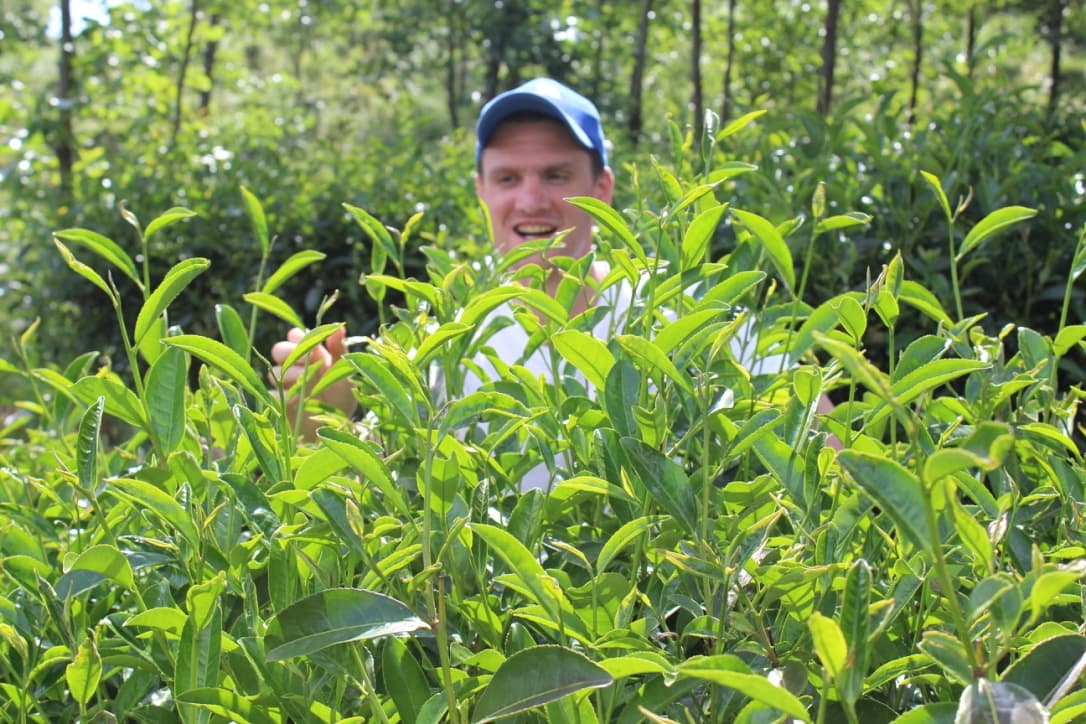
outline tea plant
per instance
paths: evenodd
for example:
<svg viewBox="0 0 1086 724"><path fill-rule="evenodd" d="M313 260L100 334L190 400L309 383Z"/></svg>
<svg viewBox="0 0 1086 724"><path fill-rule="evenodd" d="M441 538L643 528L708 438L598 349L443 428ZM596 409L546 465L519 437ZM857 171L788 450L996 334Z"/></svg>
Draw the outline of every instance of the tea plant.
<svg viewBox="0 0 1086 724"><path fill-rule="evenodd" d="M987 335L975 319L952 315L893 258L870 283L811 308L803 299L813 246L821 236L846 233L868 223L862 214L827 215L821 190L812 201L811 217L779 224L720 200L727 182L750 167L714 163L711 149L686 171L654 166L640 205L623 213L588 199L571 200L594 215L602 231L598 256L612 266L596 308L572 314L590 259L558 260L567 275L555 297L511 275L529 246L496 263L476 264L431 246L424 280L397 273L414 225L388 230L360 208L348 209L379 251L361 283L377 299L394 290L401 300L378 329L323 376L288 389L266 377L269 364L251 344L257 324L304 324L275 291L321 254L303 251L255 282L248 323L231 305L216 306L220 339L185 333L170 323L171 302L208 265L201 259L182 260L154 286L119 243L85 230L58 231L57 248L71 269L98 288L115 310L126 352L126 378L90 351L60 370L33 366L34 327L17 340L15 360L0 366L33 392L1 432L0 631L0 716L5 721L107 720L484 722L513 717L523 721L1072 721L1086 713L1083 573L1084 468L1076 416L1082 390L1057 386L1058 361L1086 338L1086 326L1062 323L1054 336L1012 326ZM487 337L502 324L519 324L549 356L553 373L545 380L487 350ZM352 380L364 414L356 421L315 404L315 392L344 377ZM610 313L608 292L629 288L634 305L604 342L589 331ZM292 358L301 359L340 325L323 322L336 301L329 297ZM302 397L323 423L313 443L299 441L291 398ZM873 323L886 328L891 366L885 371L870 362L864 334ZM175 208L136 231L146 261L154 238L191 213ZM732 345L752 332L760 353L782 355L772 370L750 364ZM141 293L134 325L126 317L112 274L129 277ZM257 198L243 191L263 261L270 235ZM894 328L926 318L931 332L896 349ZM519 480L539 467L553 480L549 490L519 491ZM720 225L732 228L737 245L723 256L709 252ZM963 255L1001 226L991 221L967 232ZM1067 296L1086 265L1085 233L1067 279ZM472 360L488 355L498 374L489 378ZM823 392L839 400L831 414L817 412ZM483 379L478 390L464 394L467 373ZM1001 211L998 220L1017 221L1025 212ZM792 248L806 251L798 276Z"/></svg>

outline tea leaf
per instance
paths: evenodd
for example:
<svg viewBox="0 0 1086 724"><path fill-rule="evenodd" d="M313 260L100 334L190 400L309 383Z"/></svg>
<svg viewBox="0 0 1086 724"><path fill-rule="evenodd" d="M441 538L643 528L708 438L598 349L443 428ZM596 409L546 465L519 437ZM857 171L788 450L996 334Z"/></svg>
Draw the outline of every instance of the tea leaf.
<svg viewBox="0 0 1086 724"><path fill-rule="evenodd" d="M143 237L145 242L151 238L155 233L176 223L184 219L196 216L196 212L184 207L173 207L160 215L151 221L143 232Z"/></svg>
<svg viewBox="0 0 1086 724"><path fill-rule="evenodd" d="M89 634L80 644L73 659L65 668L65 680L72 695L81 707L85 707L97 691L103 670L102 660L94 640Z"/></svg>
<svg viewBox="0 0 1086 724"><path fill-rule="evenodd" d="M342 205L368 235L373 243L378 246L390 257L398 260L399 254L399 249L388 228L379 220L361 208L348 204Z"/></svg>
<svg viewBox="0 0 1086 724"><path fill-rule="evenodd" d="M194 547L199 547L200 536L190 515L172 495L150 483L141 480L129 478L111 478L104 491L122 499L170 524L174 528Z"/></svg>
<svg viewBox="0 0 1086 724"><path fill-rule="evenodd" d="M811 635L814 649L830 677L840 691L842 684L842 675L847 664L848 656L848 645L841 629L836 621L816 611L811 616L807 622Z"/></svg>
<svg viewBox="0 0 1086 724"><path fill-rule="evenodd" d="M258 705L236 692L225 689L208 687L191 689L175 695L176 701L181 704L204 709L210 713L229 721L244 722L251 724L280 724L280 718L269 716L265 711L263 705Z"/></svg>
<svg viewBox="0 0 1086 724"><path fill-rule="evenodd" d="M772 707L790 716L805 722L811 722L810 716L801 701L785 688L775 685L762 676L751 673L749 669L737 656L725 654L712 656L694 656L679 665L678 670L680 678L694 678L710 682L733 689L754 700Z"/></svg>
<svg viewBox="0 0 1086 724"><path fill-rule="evenodd" d="M795 288L795 271L791 254L787 245L779 232L774 225L764 218L754 213L732 208L731 213L747 228L762 245L789 292Z"/></svg>
<svg viewBox="0 0 1086 724"><path fill-rule="evenodd" d="M64 259L69 268L96 286L105 293L110 300L113 307L119 307L119 299L114 291L99 274L90 267L76 259L67 247L55 238L54 243Z"/></svg>
<svg viewBox="0 0 1086 724"><path fill-rule="evenodd" d="M841 215L837 215L822 219L815 225L815 236L829 232L833 232L869 224L873 217L867 214L856 212L851 212Z"/></svg>
<svg viewBox="0 0 1086 724"><path fill-rule="evenodd" d="M1078 324L1065 327L1059 331L1054 341L1053 346L1055 355L1059 358L1063 357L1081 341L1086 337L1086 324Z"/></svg>
<svg viewBox="0 0 1086 724"><path fill-rule="evenodd" d="M209 260L197 257L181 261L168 271L160 284L144 303L138 314L134 330L134 343L139 345L144 335L165 311L169 305L193 279L205 271L211 265Z"/></svg>
<svg viewBox="0 0 1086 724"><path fill-rule="evenodd" d="M84 229L67 229L54 233L56 239L80 244L115 266L142 289L142 285L135 263L123 249L110 239L98 233ZM57 246L66 248L62 243Z"/></svg>
<svg viewBox="0 0 1086 724"><path fill-rule="evenodd" d="M202 626L197 621L195 615L190 614L183 628L178 644L176 661L174 671L174 690L178 692L186 692L193 689L206 688L218 683L221 662L222 626L222 617L221 608L216 600ZM195 713L190 705L179 705L183 719L188 719L187 714L197 720L209 718Z"/></svg>
<svg viewBox="0 0 1086 724"><path fill-rule="evenodd" d="M158 443L166 454L174 451L183 439L185 430L185 397L187 390L188 365L185 353L179 348L167 348L152 365L148 373L146 384L147 409Z"/></svg>
<svg viewBox="0 0 1086 724"><path fill-rule="evenodd" d="M286 607L269 621L265 639L267 661L279 661L300 656L308 656L337 644L408 633L427 628L427 624L401 602L388 596L368 590L349 588L332 588L310 595Z"/></svg>
<svg viewBox="0 0 1086 724"><path fill-rule="evenodd" d="M925 632L918 647L935 661L951 680L967 686L972 683L974 679L965 648L961 641L947 633L936 630L930 630ZM954 591L948 594L955 595Z"/></svg>
<svg viewBox="0 0 1086 724"><path fill-rule="evenodd" d="M116 377L83 377L70 387L71 393L78 399L86 404L91 404L100 397L105 397L105 412L127 423L145 430L148 425L142 405L136 394L127 388Z"/></svg>
<svg viewBox="0 0 1086 724"><path fill-rule="evenodd" d="M385 497L387 501L397 513L403 516L405 520L412 517L411 511L403 497L401 489L393 484L392 476L378 454L373 448L372 444L360 439L355 435L336 430L327 426L317 431L317 435L325 445L362 475L364 480L372 483Z"/></svg>
<svg viewBox="0 0 1086 724"><path fill-rule="evenodd" d="M718 142L738 132L766 113L766 110L762 109L749 112L740 117L730 122L722 129L715 134L715 141Z"/></svg>
<svg viewBox="0 0 1086 724"><path fill-rule="evenodd" d="M393 411L397 412L405 425L413 428L420 424L418 411L415 400L420 399L422 390L415 386L405 388L398 377L392 374L389 363L372 354L350 353L343 357L371 384L374 389L380 392Z"/></svg>
<svg viewBox="0 0 1086 724"><path fill-rule="evenodd" d="M231 305L219 304L215 306L215 317L222 341L232 350L242 357L247 359L251 347L246 327L237 311Z"/></svg>
<svg viewBox="0 0 1086 724"><path fill-rule="evenodd" d="M959 261L968 253L981 244L991 236L1010 225L1032 218L1037 214L1036 210L1019 206L1010 206L992 212L974 226L966 236L956 256L955 261Z"/></svg>
<svg viewBox="0 0 1086 724"><path fill-rule="evenodd" d="M548 704L580 691L608 686L614 681L607 671L578 652L556 645L532 646L515 653L503 662L480 696L471 720L475 724L493 721Z"/></svg>
<svg viewBox="0 0 1086 724"><path fill-rule="evenodd" d="M255 307L269 313L283 321L288 325L303 330L306 326L302 319L287 302L271 294L259 292L251 292L243 295L244 300ZM238 354L246 354L247 352Z"/></svg>
<svg viewBox="0 0 1086 724"><path fill-rule="evenodd" d="M267 223L263 207L259 199L243 185L240 189L242 196L243 206L259 245L262 256L266 256L270 248L270 243Z"/></svg>
<svg viewBox="0 0 1086 724"><path fill-rule="evenodd" d="M952 320L942 307L938 300L932 293L915 281L906 280L901 283L899 301L907 303L922 312L935 321L944 323L948 326L952 324Z"/></svg>
<svg viewBox="0 0 1086 724"><path fill-rule="evenodd" d="M629 521L624 524L610 536L601 549L596 562L597 573L602 573L622 550L643 535L662 520L662 516L642 516Z"/></svg>
<svg viewBox="0 0 1086 724"><path fill-rule="evenodd" d="M614 337L620 346L633 358L641 363L651 373L655 372L661 386L668 378L672 381L682 390L688 394L694 395L693 387L688 377L678 370L672 362L652 341L636 335L622 334Z"/></svg>
<svg viewBox="0 0 1086 724"><path fill-rule="evenodd" d="M604 389L608 375L615 361L613 356L604 343L589 333L580 330L566 329L558 332L551 337L551 341L557 351L580 371L591 385L597 389Z"/></svg>
<svg viewBox="0 0 1086 724"><path fill-rule="evenodd" d="M98 476L97 466L99 437L105 400L105 396L100 396L93 405L86 410L81 419L79 430L76 453L76 462L77 474L82 491L91 491L97 486Z"/></svg>
<svg viewBox="0 0 1086 724"><path fill-rule="evenodd" d="M919 480L910 472L895 461L872 453L849 449L841 452L838 457L839 462L863 491L873 498L894 523L899 532L914 545L930 554L940 541L928 522L926 496Z"/></svg>
<svg viewBox="0 0 1086 724"><path fill-rule="evenodd" d="M708 252L714 234L719 226L721 217L727 208L728 204L720 204L700 213L696 216L687 228L683 238L681 249L682 253L682 268L687 269L695 266L703 260Z"/></svg>
<svg viewBox="0 0 1086 724"><path fill-rule="evenodd" d="M659 505L679 523L687 534L696 535L698 530L698 505L691 481L680 466L668 457L636 438L622 437L620 443L634 472Z"/></svg>
<svg viewBox="0 0 1086 724"><path fill-rule="evenodd" d="M1001 681L1016 684L1030 691L1039 701L1050 702L1068 680L1068 676L1078 669L1081 677L1081 668L1086 651L1086 637L1076 634L1065 634L1051 637L1033 646L1024 656L1010 664L1002 674ZM1074 686L1079 677L1073 677L1070 682Z"/></svg>
<svg viewBox="0 0 1086 724"><path fill-rule="evenodd" d="M846 577L840 616L840 625L848 648L848 652L841 678L838 682L839 693L848 702L855 703L863 693L870 652L868 645L868 638L870 627L869 607L873 585L873 578L870 565L863 559L858 559L850 566Z"/></svg>
<svg viewBox="0 0 1086 724"><path fill-rule="evenodd" d="M415 353L415 363L419 368L423 368L440 352L443 345L450 340L455 340L474 331L473 326L454 321L444 323L434 331L427 334Z"/></svg>
<svg viewBox="0 0 1086 724"><path fill-rule="evenodd" d="M275 401L270 392L248 362L232 349L217 341L197 335L179 335L163 339L165 344L177 347L191 353L222 372L268 406L276 406Z"/></svg>
<svg viewBox="0 0 1086 724"><path fill-rule="evenodd" d="M327 258L325 253L310 249L294 253L277 268L268 278L261 287L260 292L267 294L272 294L286 282L307 266Z"/></svg>
<svg viewBox="0 0 1086 724"><path fill-rule="evenodd" d="M573 197L566 199L566 201L588 213L605 228L612 232L622 241L625 248L634 253L637 259L647 266L649 260L644 250L619 212L610 205L593 197Z"/></svg>
<svg viewBox="0 0 1086 724"><path fill-rule="evenodd" d="M938 177L931 173L926 171L921 171L921 175L935 194L940 206L943 210L948 222L953 222L953 214L948 199L942 186L942 182Z"/></svg>
<svg viewBox="0 0 1086 724"><path fill-rule="evenodd" d="M381 659L381 668L384 684L395 705L402 721L407 722L414 722L426 701L430 698L432 692L422 668L405 643L398 637L388 637L384 643Z"/></svg>

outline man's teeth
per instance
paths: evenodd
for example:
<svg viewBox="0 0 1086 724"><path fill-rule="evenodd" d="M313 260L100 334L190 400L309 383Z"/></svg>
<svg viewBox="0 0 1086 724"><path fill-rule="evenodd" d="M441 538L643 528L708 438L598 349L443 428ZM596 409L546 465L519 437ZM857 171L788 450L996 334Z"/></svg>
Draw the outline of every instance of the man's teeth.
<svg viewBox="0 0 1086 724"><path fill-rule="evenodd" d="M523 236L545 236L555 234L555 227L542 225L523 225L516 227L516 231Z"/></svg>

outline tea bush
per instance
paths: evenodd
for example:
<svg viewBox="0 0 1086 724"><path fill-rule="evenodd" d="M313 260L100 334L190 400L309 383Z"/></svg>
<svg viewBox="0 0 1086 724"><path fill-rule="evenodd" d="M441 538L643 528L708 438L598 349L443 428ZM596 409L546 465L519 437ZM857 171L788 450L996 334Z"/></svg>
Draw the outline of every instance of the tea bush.
<svg viewBox="0 0 1086 724"><path fill-rule="evenodd" d="M123 344L119 361L85 351L61 369L33 362L39 329L30 326L0 373L30 390L0 431L0 503L4 511L0 600L0 711L5 721L101 719L148 721L638 721L1074 721L1086 712L1083 559L1084 469L1076 417L1082 391L1059 382L1058 365L1086 339L1086 326L1068 323L1069 300L1086 264L1086 233L1080 233L1064 284L1062 314L1051 334L1012 324L990 334L977 317L946 310L897 253L864 286L807 304L815 248L828 236L863 234L876 221L862 212L829 208L830 188L814 185L805 216L781 223L725 197L752 167L714 162L688 173L681 165L642 172L626 212L577 198L601 226L599 255L613 270L601 286L632 289L631 314L605 343L589 334L606 308L570 315L589 260L564 261L568 279L555 298L510 278L517 257L480 262L425 244L426 268L403 274L421 219L392 231L357 206L346 211L375 249L361 289L389 305L385 320L309 390L269 385L258 336L291 323L309 327L296 359L339 328L337 301L325 297L310 320L279 296L293 278L312 270L323 255L308 250L271 262L274 224L249 190L238 196L260 259L243 316L229 297L206 311L178 305L211 265L199 256L173 262L161 277L149 270L161 244L184 229L192 212L178 206L134 230L143 243L138 259L106 236L80 228L57 231L55 248L71 274L109 304ZM553 379L536 379L514 361L493 359L498 375L466 395L461 363L483 353L494 325L512 323L549 350ZM1008 205L972 222L955 216L944 179L928 171L920 180L956 235L954 270L997 234L1029 222L1036 210ZM314 406L323 423L315 442L300 442L284 400L350 378L366 414L357 420ZM756 318L760 352L788 357L777 370L752 369L731 350ZM540 465L555 479L550 490L518 492L519 479ZM176 320L212 313L217 329L195 334ZM728 252L714 251L721 221L734 239ZM815 411L825 391L839 401L828 416ZM504 302L515 311L497 321L489 314ZM904 344L896 329L925 330ZM887 348L868 348L875 327Z"/></svg>

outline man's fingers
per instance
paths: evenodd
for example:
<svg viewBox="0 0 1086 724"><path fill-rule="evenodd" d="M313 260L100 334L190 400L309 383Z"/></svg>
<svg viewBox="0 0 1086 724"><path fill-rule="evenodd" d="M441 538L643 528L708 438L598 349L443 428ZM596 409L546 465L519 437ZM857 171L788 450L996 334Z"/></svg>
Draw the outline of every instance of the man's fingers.
<svg viewBox="0 0 1086 724"><path fill-rule="evenodd" d="M346 327L340 327L333 332L325 341L325 345L333 363L346 353L348 348L345 341L347 334Z"/></svg>

